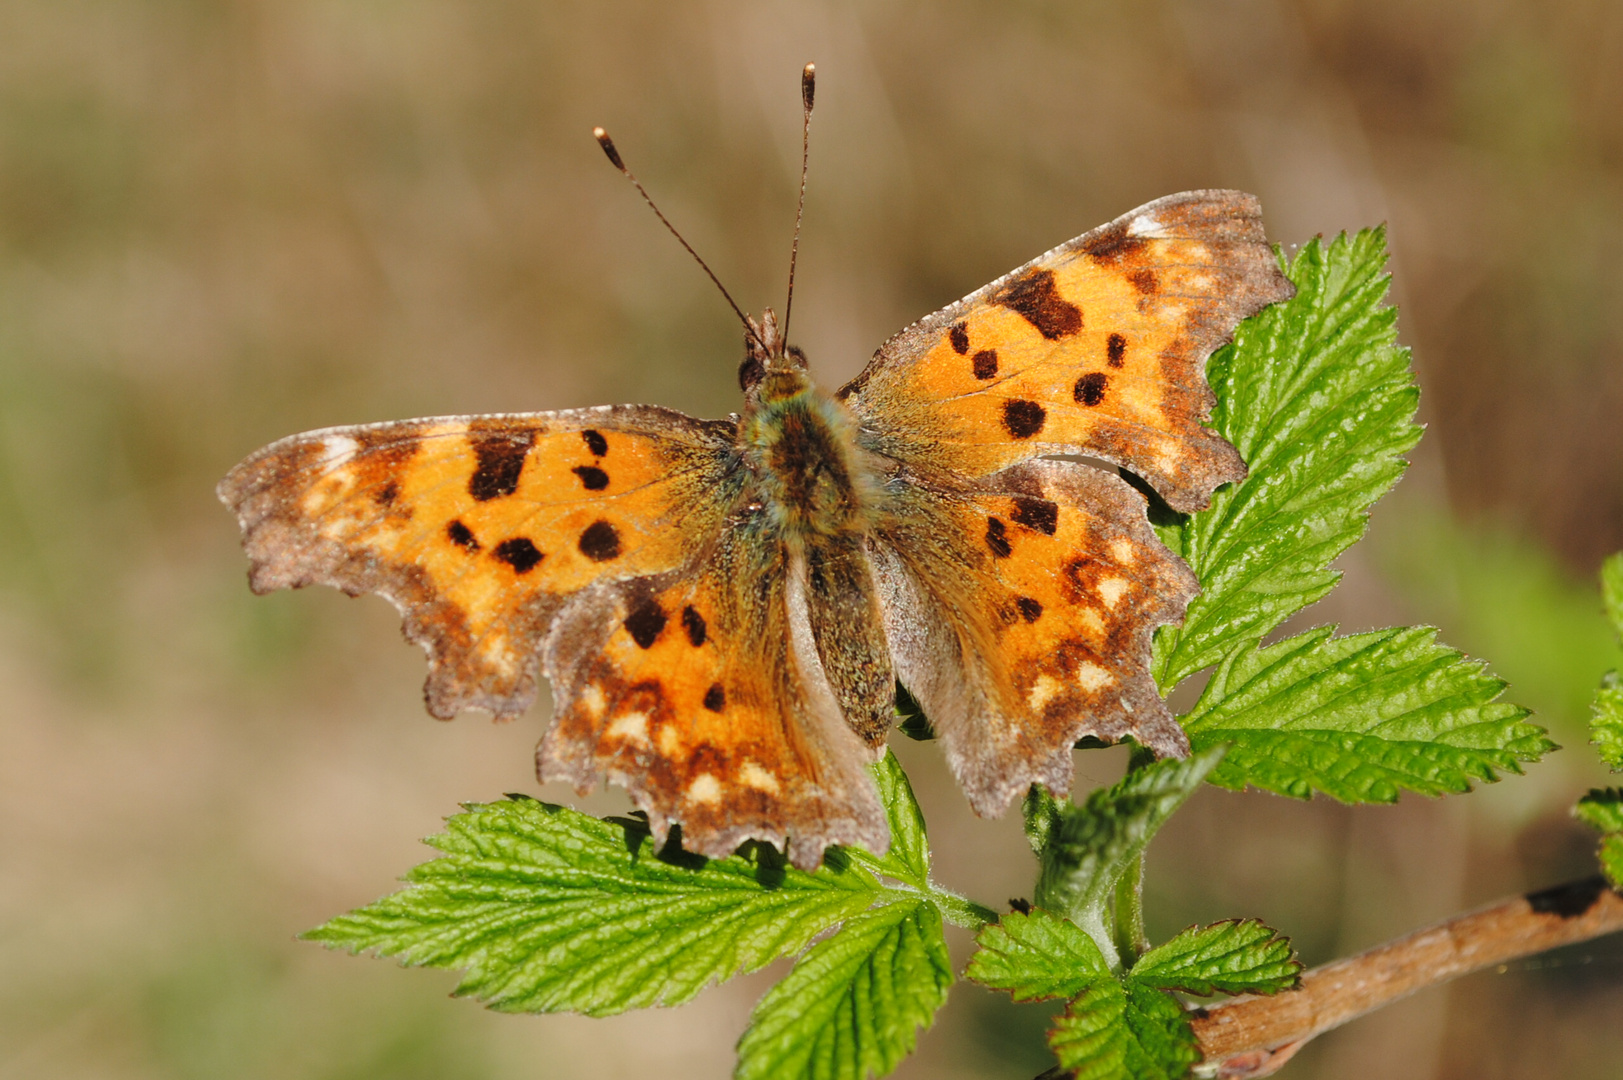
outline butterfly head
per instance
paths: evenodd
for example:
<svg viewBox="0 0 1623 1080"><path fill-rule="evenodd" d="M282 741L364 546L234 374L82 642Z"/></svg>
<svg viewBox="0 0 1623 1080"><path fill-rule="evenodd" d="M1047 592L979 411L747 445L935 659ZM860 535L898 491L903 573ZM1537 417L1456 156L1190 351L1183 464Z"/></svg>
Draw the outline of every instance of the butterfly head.
<svg viewBox="0 0 1623 1080"><path fill-rule="evenodd" d="M748 320L750 331L745 334L745 354L738 371L738 379L748 407L754 407L764 401L780 400L803 392L810 386L807 360L800 348L783 344L776 314L771 308L766 308L759 322L753 319Z"/></svg>

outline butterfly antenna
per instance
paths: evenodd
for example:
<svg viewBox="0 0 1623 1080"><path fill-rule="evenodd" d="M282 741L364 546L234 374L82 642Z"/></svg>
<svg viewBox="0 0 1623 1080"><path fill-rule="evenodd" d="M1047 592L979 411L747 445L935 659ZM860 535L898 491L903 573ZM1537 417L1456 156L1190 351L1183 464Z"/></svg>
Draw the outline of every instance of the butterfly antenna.
<svg viewBox="0 0 1623 1080"><path fill-rule="evenodd" d="M609 135L603 127L594 127L593 134L610 161L634 186L657 217L710 278L739 318L746 331L763 353L767 351L766 347L755 327L733 299L712 270L658 208L643 186L625 165Z"/></svg>
<svg viewBox="0 0 1623 1080"><path fill-rule="evenodd" d="M799 195L789 271L788 286L782 331L778 339L779 354L786 347L790 316L792 311L793 290L806 191L809 159L809 126L814 102L815 84L815 64L809 62L803 69L801 86L803 106L803 148Z"/></svg>

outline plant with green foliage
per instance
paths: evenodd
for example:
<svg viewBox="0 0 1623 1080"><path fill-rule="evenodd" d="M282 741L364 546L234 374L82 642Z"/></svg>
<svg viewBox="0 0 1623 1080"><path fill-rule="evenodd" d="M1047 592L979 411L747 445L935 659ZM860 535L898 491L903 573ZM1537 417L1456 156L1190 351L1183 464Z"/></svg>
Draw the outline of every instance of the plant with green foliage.
<svg viewBox="0 0 1623 1080"><path fill-rule="evenodd" d="M1610 787L1592 790L1573 807L1575 816L1602 834L1598 855L1605 874L1614 887L1623 889L1623 789ZM1614 772L1623 772L1623 683L1615 670L1607 673L1596 693L1590 724L1591 742L1597 746L1601 757ZM1603 565L1601 579L1604 608L1615 632L1623 640L1623 552L1609 558Z"/></svg>
<svg viewBox="0 0 1623 1080"><path fill-rule="evenodd" d="M1189 759L1160 761L1135 748L1124 780L1076 805L1034 787L1025 801L1026 832L1039 863L1032 904L1001 915L932 883L924 822L902 769L890 754L874 766L893 840L886 856L834 847L814 874L791 868L771 846L751 842L728 858L706 860L681 850L679 828L659 850L639 816L601 819L526 798L469 807L429 842L441 855L409 873L404 890L309 932L310 940L465 972L458 990L502 1011L608 1013L687 1001L709 985L790 957L794 967L758 1003L738 1044L737 1077L856 1079L887 1074L909 1053L946 998L954 976L942 930L945 922L975 930L977 948L964 977L1019 999L1066 1002L1047 1038L1062 1071L1085 1078L1186 1077L1203 1058L1181 995L1272 995L1297 986L1301 970L1287 938L1254 919L1192 927L1157 945L1146 940L1140 895L1144 852L1158 830L1203 782L1307 798L1318 792L1349 803L1391 803L1404 791L1436 796L1465 792L1554 748L1523 708L1498 700L1505 684L1419 627L1342 636L1325 626L1263 644L1282 623L1335 588L1333 561L1365 532L1368 508L1397 481L1420 434L1408 353L1397 346L1381 230L1308 245L1284 266L1298 294L1246 321L1208 366L1218 403L1210 425L1238 448L1251 472L1196 515L1154 514L1162 539L1194 569L1203 587L1181 626L1161 629L1152 668L1163 695L1203 670L1212 675L1183 722L1195 750ZM1614 767L1623 762L1623 690L1612 677L1596 705L1595 740ZM1614 881L1623 844L1623 797L1614 789L1589 796L1579 812L1607 833ZM1623 610L1623 559L1607 566L1607 597L1615 620ZM928 723L902 694L904 731L929 738Z"/></svg>

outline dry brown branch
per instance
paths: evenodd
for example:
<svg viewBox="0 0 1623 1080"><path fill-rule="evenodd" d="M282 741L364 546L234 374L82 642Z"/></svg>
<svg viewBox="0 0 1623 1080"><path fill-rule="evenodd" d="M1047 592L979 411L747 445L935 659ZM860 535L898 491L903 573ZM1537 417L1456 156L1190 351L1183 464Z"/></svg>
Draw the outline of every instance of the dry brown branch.
<svg viewBox="0 0 1623 1080"><path fill-rule="evenodd" d="M1205 1057L1195 1074L1229 1080L1267 1076L1281 1068L1309 1039L1419 990L1480 969L1623 930L1623 897L1596 877L1509 899L1444 921L1356 955L1304 972L1299 989L1267 997L1241 997L1195 1011L1192 1025Z"/></svg>
<svg viewBox="0 0 1623 1080"><path fill-rule="evenodd" d="M1273 1074L1312 1038L1417 991L1481 969L1623 930L1623 897L1598 876L1509 899L1438 923L1367 951L1304 972L1299 989L1271 996L1244 996L1193 1011L1192 1026L1204 1056L1194 1075L1225 1080L1248 1080ZM1036 1080L1063 1080L1069 1073L1054 1067Z"/></svg>

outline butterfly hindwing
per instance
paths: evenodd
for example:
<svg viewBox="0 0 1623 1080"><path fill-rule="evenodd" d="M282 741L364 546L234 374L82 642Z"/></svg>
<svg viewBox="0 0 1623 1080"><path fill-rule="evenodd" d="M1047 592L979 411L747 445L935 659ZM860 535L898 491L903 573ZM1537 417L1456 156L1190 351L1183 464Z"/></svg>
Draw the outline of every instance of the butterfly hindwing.
<svg viewBox="0 0 1623 1080"><path fill-rule="evenodd" d="M425 691L431 713L444 719L473 707L510 719L534 699L537 661L546 632L567 597L596 582L674 571L693 559L697 545L716 532L739 488L731 453L733 424L701 421L662 408L622 406L548 413L438 418L316 431L282 440L246 459L222 481L218 494L240 517L255 592L328 583L353 595L378 592L402 610L405 634L428 652L430 672Z"/></svg>
<svg viewBox="0 0 1623 1080"><path fill-rule="evenodd" d="M1188 741L1164 704L1147 669L1154 627L1179 620L1198 587L1193 575L1156 537L1147 519L1144 498L1119 478L1076 462L1040 461L1012 467L967 490L911 489L896 500L881 533L880 575L886 600L887 629L900 676L936 727L954 770L978 814L995 815L1034 781L1060 793L1071 787L1071 746L1086 734L1112 743L1128 735L1164 756L1187 756Z"/></svg>
<svg viewBox="0 0 1623 1080"><path fill-rule="evenodd" d="M968 476L985 476L1023 460L1047 454L1082 453L1109 460L1145 478L1177 510L1203 509L1216 485L1245 476L1245 466L1231 445L1202 427L1213 400L1204 378L1204 362L1241 319L1293 293L1264 237L1257 199L1237 191L1196 191L1159 199L1054 250L901 332L881 348L867 369L839 393L861 420L867 446L903 462L921 459Z"/></svg>
<svg viewBox="0 0 1623 1080"><path fill-rule="evenodd" d="M627 789L661 838L672 820L681 820L685 848L712 856L725 855L751 837L776 843L798 867L815 868L829 843L856 843L880 853L889 845L884 813L864 765L873 755L848 725L818 661L797 573L782 545L762 542L747 522L729 524L693 571L588 589L562 613L546 653L546 667L553 684L556 721L538 751L538 773L588 790L601 774Z"/></svg>

